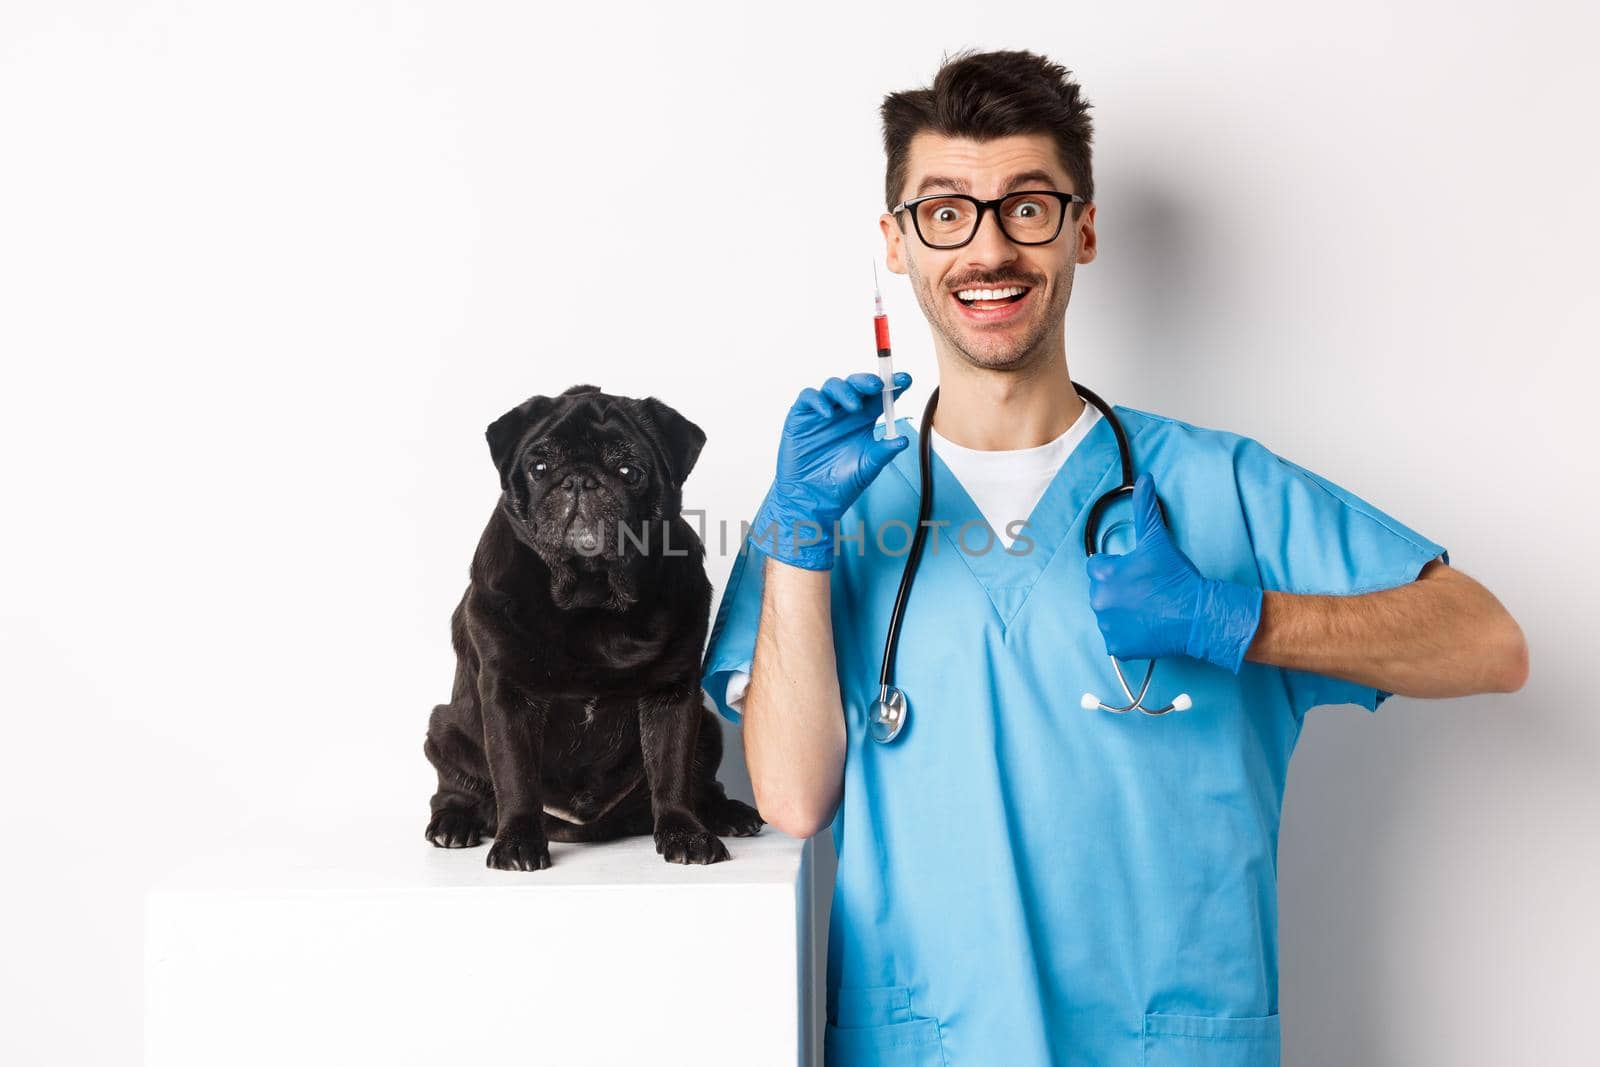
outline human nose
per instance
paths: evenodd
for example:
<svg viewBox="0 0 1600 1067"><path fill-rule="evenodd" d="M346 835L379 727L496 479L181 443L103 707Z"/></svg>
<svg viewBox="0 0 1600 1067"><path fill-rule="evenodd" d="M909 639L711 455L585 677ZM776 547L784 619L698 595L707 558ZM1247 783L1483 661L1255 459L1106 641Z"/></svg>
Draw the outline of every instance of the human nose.
<svg viewBox="0 0 1600 1067"><path fill-rule="evenodd" d="M1016 247L1005 234L1000 224L1000 205L987 205L980 213L973 237L962 250L972 264L1009 262L1016 254Z"/></svg>

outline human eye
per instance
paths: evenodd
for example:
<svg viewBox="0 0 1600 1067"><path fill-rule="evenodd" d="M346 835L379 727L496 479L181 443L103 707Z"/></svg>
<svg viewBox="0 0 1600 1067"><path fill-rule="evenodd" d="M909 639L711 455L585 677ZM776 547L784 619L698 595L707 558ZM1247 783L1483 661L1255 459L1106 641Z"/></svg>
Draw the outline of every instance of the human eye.
<svg viewBox="0 0 1600 1067"><path fill-rule="evenodd" d="M1024 219L1038 218L1047 212L1047 205L1038 197L1022 197L1008 203L1008 213L1013 217Z"/></svg>
<svg viewBox="0 0 1600 1067"><path fill-rule="evenodd" d="M926 201L918 205L919 217L923 231L943 237L963 233L971 226L972 204L961 199L940 197Z"/></svg>

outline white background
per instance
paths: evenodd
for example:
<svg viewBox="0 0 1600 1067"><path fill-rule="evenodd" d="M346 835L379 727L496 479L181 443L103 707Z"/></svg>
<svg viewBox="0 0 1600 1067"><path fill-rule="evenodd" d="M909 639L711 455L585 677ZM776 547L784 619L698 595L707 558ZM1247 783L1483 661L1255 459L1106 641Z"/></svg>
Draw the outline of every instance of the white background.
<svg viewBox="0 0 1600 1067"><path fill-rule="evenodd" d="M449 694L448 619L497 488L482 429L519 400L580 382L668 400L710 434L686 502L736 527L765 489L783 411L800 387L872 364L869 298L884 175L876 108L885 92L927 84L946 50L1031 47L1074 69L1094 106L1100 259L1080 270L1068 319L1072 373L1114 401L1253 436L1445 544L1524 624L1533 678L1519 695L1314 711L1294 762L1281 842L1282 1004L1289 1064L1592 1063L1600 878L1594 613L1596 276L1595 17L1579 3L919 4L829 7L283 3L10 3L0 8L0 453L3 457L4 845L1 1060L23 1063L132 1063L139 1041L140 894L147 880L254 811L333 822L359 812L415 812L419 848L433 777L420 749L429 708ZM899 365L919 377L905 403L918 410L934 377L929 335L904 278L884 276ZM732 731L725 778L747 789ZM730 562L712 537L710 568L720 590Z"/></svg>

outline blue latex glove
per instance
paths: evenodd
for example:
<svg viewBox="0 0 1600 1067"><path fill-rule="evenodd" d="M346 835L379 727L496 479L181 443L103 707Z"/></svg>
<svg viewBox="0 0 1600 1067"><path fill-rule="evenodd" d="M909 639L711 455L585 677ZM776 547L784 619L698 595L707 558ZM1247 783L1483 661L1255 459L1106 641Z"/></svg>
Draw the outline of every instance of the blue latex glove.
<svg viewBox="0 0 1600 1067"><path fill-rule="evenodd" d="M1136 548L1122 555L1099 553L1087 559L1090 598L1108 653L1121 659L1151 659L1183 654L1237 672L1260 623L1262 591L1252 586L1205 578L1173 543L1159 508L1152 476L1146 471L1136 480L1133 497Z"/></svg>
<svg viewBox="0 0 1600 1067"><path fill-rule="evenodd" d="M783 428L777 460L776 476L751 526L750 543L775 559L807 570L829 570L834 562L834 524L878 473L907 445L907 437L873 439L873 425L882 412L883 381L878 374L862 372L843 379L830 377L821 389L805 388L791 407ZM896 372L894 395L898 396L912 382L909 373Z"/></svg>

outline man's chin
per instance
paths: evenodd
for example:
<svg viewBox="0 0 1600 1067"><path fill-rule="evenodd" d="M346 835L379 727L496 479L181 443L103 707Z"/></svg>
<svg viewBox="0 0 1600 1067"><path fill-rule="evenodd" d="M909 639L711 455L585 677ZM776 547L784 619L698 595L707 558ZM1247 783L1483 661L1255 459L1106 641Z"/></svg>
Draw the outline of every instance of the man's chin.
<svg viewBox="0 0 1600 1067"><path fill-rule="evenodd" d="M973 343L973 338L958 334L951 345L969 364L977 368L1000 371L1016 369L1029 364L1037 347L1029 338L1020 338L1010 343Z"/></svg>

